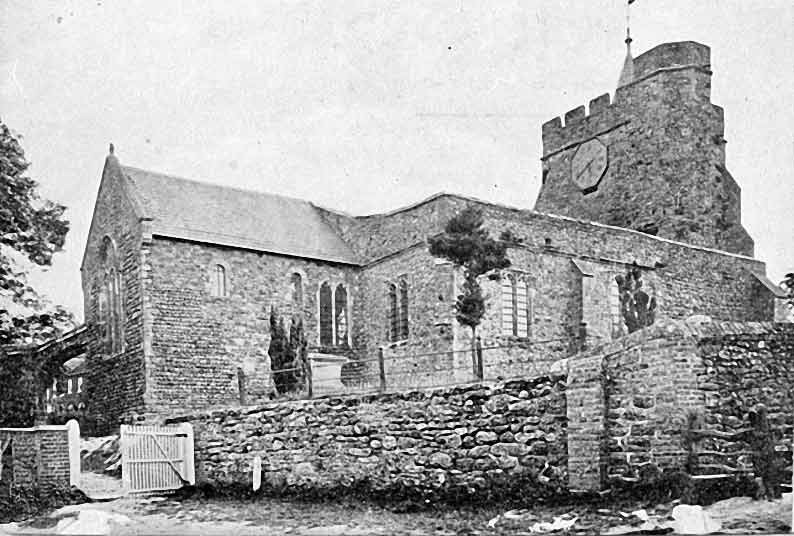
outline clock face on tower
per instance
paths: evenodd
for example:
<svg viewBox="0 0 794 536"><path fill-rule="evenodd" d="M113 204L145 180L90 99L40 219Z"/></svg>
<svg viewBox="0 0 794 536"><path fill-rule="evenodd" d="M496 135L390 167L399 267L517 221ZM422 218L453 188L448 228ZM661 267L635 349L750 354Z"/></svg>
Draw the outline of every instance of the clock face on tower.
<svg viewBox="0 0 794 536"><path fill-rule="evenodd" d="M607 147L599 139L592 139L581 144L576 150L571 162L571 180L585 194L596 190L600 181L604 175L608 166L608 154Z"/></svg>

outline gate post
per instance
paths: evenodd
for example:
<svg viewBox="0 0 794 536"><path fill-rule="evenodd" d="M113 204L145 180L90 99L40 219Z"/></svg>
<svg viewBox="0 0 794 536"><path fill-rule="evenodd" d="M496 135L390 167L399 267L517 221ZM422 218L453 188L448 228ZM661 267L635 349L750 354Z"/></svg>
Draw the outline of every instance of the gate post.
<svg viewBox="0 0 794 536"><path fill-rule="evenodd" d="M66 423L67 433L67 439L69 454L70 478L70 486L79 486L81 470L80 463L80 435L79 424L75 419L71 419Z"/></svg>
<svg viewBox="0 0 794 536"><path fill-rule="evenodd" d="M120 429L119 446L121 454L122 478L122 487L125 492L129 492L131 489L130 468L128 459L129 457L129 425L121 424Z"/></svg>
<svg viewBox="0 0 794 536"><path fill-rule="evenodd" d="M194 434L192 425L189 423L181 423L181 432L185 433L184 452L184 466L185 473L184 480L188 482L191 485L195 485L196 481L195 477L194 458Z"/></svg>

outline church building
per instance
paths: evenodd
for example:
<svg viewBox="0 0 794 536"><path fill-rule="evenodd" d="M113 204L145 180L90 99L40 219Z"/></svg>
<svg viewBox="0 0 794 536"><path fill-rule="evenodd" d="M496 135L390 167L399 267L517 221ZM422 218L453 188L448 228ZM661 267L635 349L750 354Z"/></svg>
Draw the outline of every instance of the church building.
<svg viewBox="0 0 794 536"><path fill-rule="evenodd" d="M543 124L542 186L534 209L513 208L445 192L385 214L352 216L297 199L185 179L123 165L112 150L105 163L81 269L86 323L94 332L85 367L88 411L100 429L114 427L136 415L158 415L268 400L274 392L268 355L270 310L303 320L312 357L344 359L343 380L350 389L378 380L377 356L382 348L390 388L472 380L470 331L455 322L454 303L460 291L461 273L428 252L427 238L441 232L447 220L468 206L480 209L492 237L509 230L511 267L497 280L483 280L488 309L478 332L486 351L485 378L543 373L555 361L626 333L616 277L638 269L646 292L656 300L656 316L678 319L698 314L733 321L772 321L777 289L765 276L765 264L753 257L753 241L741 224L740 188L726 167L722 108L710 101L710 48L692 41L660 45L633 59L629 50L618 89Z"/></svg>

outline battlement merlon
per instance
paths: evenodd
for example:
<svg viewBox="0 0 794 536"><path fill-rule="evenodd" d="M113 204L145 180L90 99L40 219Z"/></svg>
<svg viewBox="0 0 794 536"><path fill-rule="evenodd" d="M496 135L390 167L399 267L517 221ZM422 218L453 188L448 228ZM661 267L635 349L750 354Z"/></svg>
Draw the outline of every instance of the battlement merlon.
<svg viewBox="0 0 794 536"><path fill-rule="evenodd" d="M604 94L590 101L588 111L581 105L565 113L564 121L558 116L542 124L543 153L545 157L569 144L581 141L581 137L598 131L613 128L626 120L630 114L629 109L639 104L638 99L647 98L647 90L658 91L678 92L678 88L672 87L691 83L694 90L690 93L698 98L710 100L710 47L693 41L663 43L634 58L634 78L630 83L618 88L611 102L609 94ZM683 82L676 74L685 70L693 70L707 75L699 80L689 79ZM651 84L651 79L661 75L668 75L655 84Z"/></svg>

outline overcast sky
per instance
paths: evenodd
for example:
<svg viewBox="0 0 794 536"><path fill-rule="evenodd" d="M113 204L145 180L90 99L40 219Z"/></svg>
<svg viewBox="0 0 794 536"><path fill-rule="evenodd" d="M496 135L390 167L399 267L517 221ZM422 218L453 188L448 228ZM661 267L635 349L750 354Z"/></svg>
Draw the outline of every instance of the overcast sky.
<svg viewBox="0 0 794 536"><path fill-rule="evenodd" d="M484 2L390 1L113 1L4 0L0 5L0 118L24 137L23 145L44 195L67 206L72 229L51 270L33 279L54 301L62 303L83 318L79 268L108 142L113 141L121 163L222 184L300 197L358 215L389 210L444 190L532 209L540 184L540 123L614 89L624 57L625 0L513 1ZM631 7L635 55L665 41L694 40L712 46L713 102L725 108L728 167L742 188L743 223L756 241L756 256L768 262L768 272L775 282L794 266L794 5L790 0L639 0Z"/></svg>

